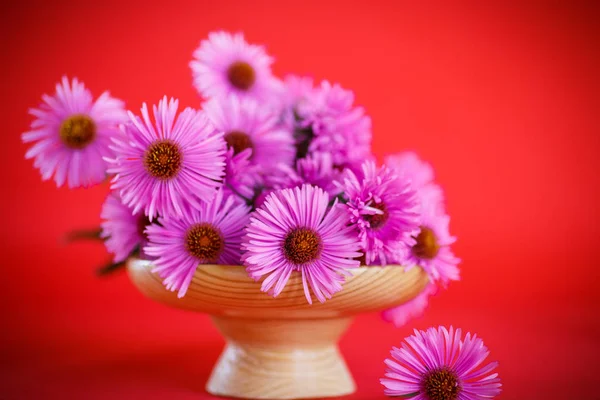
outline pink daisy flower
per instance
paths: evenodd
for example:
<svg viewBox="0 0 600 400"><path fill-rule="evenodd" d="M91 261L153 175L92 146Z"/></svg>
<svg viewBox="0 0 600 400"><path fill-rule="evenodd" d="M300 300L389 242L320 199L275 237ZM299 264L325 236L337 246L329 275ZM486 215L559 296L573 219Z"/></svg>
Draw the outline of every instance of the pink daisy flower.
<svg viewBox="0 0 600 400"><path fill-rule="evenodd" d="M457 266L460 261L452 252L450 247L457 239L449 234L449 216L438 212L437 204L424 202L421 208L421 224L419 230L414 236L415 242L408 253L404 265L409 269L415 266L420 266L428 273L429 277L432 282L438 282L445 286L452 280L460 280L459 268Z"/></svg>
<svg viewBox="0 0 600 400"><path fill-rule="evenodd" d="M430 164L420 159L416 153L408 151L385 157L385 164L395 171L402 179L410 182L412 187L416 190L420 201L435 204L438 213L445 213L444 199L444 195L441 187L433 182L434 178L434 170Z"/></svg>
<svg viewBox="0 0 600 400"><path fill-rule="evenodd" d="M347 223L347 216L336 204L328 210L329 196L322 189L305 184L301 188L287 189L276 191L267 196L264 204L251 217L242 246L245 251L243 259L250 277L256 280L266 277L262 284L261 290L277 296L281 293L293 271L301 272L306 300L312 304L309 288L321 303L341 289L349 268L358 267L359 263L354 258L360 256L357 238L353 230Z"/></svg>
<svg viewBox="0 0 600 400"><path fill-rule="evenodd" d="M294 141L291 133L278 125L278 116L267 110L258 103L251 99L241 99L235 96L231 96L225 99L214 99L204 104L206 114L216 129L223 132L228 148L233 148L234 156L247 149L251 150L249 157L250 165L257 166L261 173L272 172L273 166L278 164L291 165L294 159L295 153Z"/></svg>
<svg viewBox="0 0 600 400"><path fill-rule="evenodd" d="M155 124L151 121L146 103L141 109L142 119L129 112L130 122L123 127L125 138L114 139L111 148L115 154L115 159L108 159L112 166L108 172L116 174L112 181L112 189L118 191L123 203L132 208L135 214L141 209L152 221L158 214L165 217L182 215L186 204L196 208L203 202L210 200L221 183L224 172L225 144L220 133L216 132L203 113L187 108L176 117L178 106L178 100L172 99L168 102L166 96L153 109Z"/></svg>
<svg viewBox="0 0 600 400"><path fill-rule="evenodd" d="M106 199L102 207L101 216L102 220L101 227L102 228L101 237L105 239L105 245L108 251L114 255L114 262L117 263L124 261L135 252L140 253L146 242L144 230L151 223L146 216L140 212L134 214L131 209L123 204L115 193L111 193Z"/></svg>
<svg viewBox="0 0 600 400"><path fill-rule="evenodd" d="M385 388L384 393L389 396L398 396L415 400L474 400L491 399L499 394L502 386L497 373L492 373L499 363L493 362L483 365L489 354L488 350L481 339L469 333L462 339L460 329L439 327L438 329L430 328L426 331L416 331L403 342L401 348L392 348L391 359L384 360L387 367L385 377L379 381Z"/></svg>
<svg viewBox="0 0 600 400"><path fill-rule="evenodd" d="M365 160L373 158L371 152L371 118L366 116L363 108L353 106L354 100L354 95L351 91L342 89L339 85L332 85L326 81L315 91L310 100L299 104L296 111L300 121L300 129L296 130L298 153L298 158L302 158L311 152L322 152L331 154L335 165L341 167L355 167Z"/></svg>
<svg viewBox="0 0 600 400"><path fill-rule="evenodd" d="M167 289L178 292L178 297L183 297L199 264L217 264L240 265L241 250L240 246L244 227L248 222L250 209L245 205L235 201L233 197L225 197L223 191L219 190L211 202L203 203L196 209L192 209L177 218L159 219L162 226L153 224L147 227L146 232L148 236L149 243L144 249L147 254L156 258L155 262L156 267L153 271L158 273Z"/></svg>
<svg viewBox="0 0 600 400"><path fill-rule="evenodd" d="M373 161L367 161L362 164L362 173L360 177L348 169L341 185L344 195L348 199L346 206L352 225L358 230L366 265L376 262L384 265L390 262L402 262L405 256L406 250L414 244L416 240L412 237L419 229L418 201L415 192L408 183L403 181L388 168L384 166L378 169Z"/></svg>
<svg viewBox="0 0 600 400"><path fill-rule="evenodd" d="M199 47L193 54L194 60L190 62L196 88L204 98L218 97L225 98L232 94L254 98L260 101L270 99L281 90L281 83L271 74L271 65L274 59L266 54L265 47L246 43L242 33L233 34L221 31L210 33L207 40L202 40Z"/></svg>
<svg viewBox="0 0 600 400"><path fill-rule="evenodd" d="M411 320L422 316L428 305L429 297L436 294L438 290L437 286L435 284L429 283L421 293L408 302L399 306L383 311L382 316L385 321L393 323L397 327L401 327L407 324Z"/></svg>
<svg viewBox="0 0 600 400"><path fill-rule="evenodd" d="M67 77L63 77L61 83L56 84L56 92L53 96L42 95L43 103L37 108L30 109L29 113L36 117L31 126L31 130L22 134L22 139L24 143L36 142L26 153L26 159L35 158L34 167L40 170L43 180L48 180L53 176L58 188L66 182L69 188L86 187L102 182L106 177L107 165L103 158L112 154L109 148L110 138L119 134L118 125L126 120L123 102L111 97L107 91L94 101L89 90L75 77L70 84Z"/></svg>

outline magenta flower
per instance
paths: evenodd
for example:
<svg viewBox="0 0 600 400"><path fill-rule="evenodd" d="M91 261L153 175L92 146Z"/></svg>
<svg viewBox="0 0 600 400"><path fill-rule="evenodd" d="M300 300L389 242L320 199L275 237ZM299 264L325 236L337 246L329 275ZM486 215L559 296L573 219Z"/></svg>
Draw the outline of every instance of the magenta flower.
<svg viewBox="0 0 600 400"><path fill-rule="evenodd" d="M278 165L275 172L265 177L265 180L269 186L276 189L291 188L298 187L307 183L321 188L325 190L331 198L335 197L341 193L341 188L335 183L341 176L341 171L333 165L331 154L315 152L302 159L297 160L295 168L285 165Z"/></svg>
<svg viewBox="0 0 600 400"><path fill-rule="evenodd" d="M410 182L411 186L416 190L420 201L434 205L438 213L445 213L444 196L442 188L433 182L434 176L434 172L432 166L428 163L420 159L416 153L408 151L385 157L385 164L393 170L402 179Z"/></svg>
<svg viewBox="0 0 600 400"><path fill-rule="evenodd" d="M266 100L271 98L281 91L281 83L271 74L271 65L274 59L267 55L263 46L253 45L246 42L242 33L231 34L221 31L210 33L207 40L202 40L199 47L194 53L194 60L189 63L194 77L194 84L199 93L205 98L217 97L226 98L232 94L253 98L259 100Z"/></svg>
<svg viewBox="0 0 600 400"><path fill-rule="evenodd" d="M258 167L259 171L272 173L273 166L278 164L291 165L294 159L295 153L294 141L291 133L278 125L278 116L251 99L241 99L236 96L230 96L225 99L215 99L203 104L206 114L216 129L223 132L228 148L233 148L234 156L247 149L252 150L249 158L250 164Z"/></svg>
<svg viewBox="0 0 600 400"><path fill-rule="evenodd" d="M358 253L359 245L355 232L348 226L347 215L336 205L328 210L329 196L321 189L305 184L301 188L285 189L271 193L251 217L242 246L245 251L243 259L250 277L256 280L266 277L262 284L261 290L277 296L282 292L292 272L297 271L301 273L306 298L308 302L312 303L309 287L321 303L341 289L349 268L358 267L359 262L353 259L361 255Z"/></svg>
<svg viewBox="0 0 600 400"><path fill-rule="evenodd" d="M409 269L417 265L421 267L428 273L429 277L432 282L438 282L445 287L450 280L460 280L459 270L457 266L460 261L452 252L450 247L457 239L449 234L449 216L445 214L439 214L437 211L437 203L432 204L425 202L421 206L421 224L418 232L414 237L416 242L411 248L407 255L404 265Z"/></svg>
<svg viewBox="0 0 600 400"><path fill-rule="evenodd" d="M308 107L310 103L316 94L312 78L293 75L287 75L284 80L284 87L279 102L282 115L282 122L288 129L292 130L296 128L301 128L298 123L298 111L304 107Z"/></svg>
<svg viewBox="0 0 600 400"><path fill-rule="evenodd" d="M115 193L111 193L106 199L102 207L101 216L102 220L101 227L102 228L101 237L105 239L105 245L108 251L114 255L114 262L117 263L124 261L137 250L142 254L142 249L146 242L144 231L146 227L150 223L147 217L141 212L134 214L131 209L123 204Z"/></svg>
<svg viewBox="0 0 600 400"><path fill-rule="evenodd" d="M192 209L183 214L179 218L159 219L161 226L153 224L147 227L146 232L148 236L149 243L144 249L147 254L156 258L155 262L156 266L153 271L159 274L168 290L178 291L178 297L183 297L199 264L216 264L239 265L241 253L240 245L244 227L248 222L250 209L245 205L235 201L233 197L225 197L223 191L219 190L211 202L201 204L197 209Z"/></svg>
<svg viewBox="0 0 600 400"><path fill-rule="evenodd" d="M316 152L331 153L335 166L355 168L365 160L372 159L371 148L371 118L366 116L363 108L353 106L354 96L352 92L343 89L338 85L332 85L325 80L315 91L310 99L298 105L296 112L300 120L299 128L296 132L298 151L298 158L302 158L309 153Z"/></svg>
<svg viewBox="0 0 600 400"><path fill-rule="evenodd" d="M401 327L407 324L410 320L422 316L428 305L429 297L437 293L438 288L435 284L429 283L421 293L408 302L399 306L382 311L382 317L385 321L393 323L397 327Z"/></svg>
<svg viewBox="0 0 600 400"><path fill-rule="evenodd" d="M385 389L385 394L389 396L398 396L415 400L474 400L491 399L499 394L502 386L497 373L492 373L499 363L495 362L482 365L490 353L481 339L469 333L462 339L460 329L439 327L438 329L430 328L426 331L416 331L403 342L401 348L392 348L391 359L384 360L387 367L385 377L380 380Z"/></svg>
<svg viewBox="0 0 600 400"><path fill-rule="evenodd" d="M178 106L178 100L172 99L168 102L166 96L153 109L155 124L151 120L145 102L141 110L142 118L129 113L130 121L124 128L125 138L113 139L112 148L116 158L108 160L112 165L108 172L115 174L111 188L119 192L122 201L136 213L141 209L152 220L158 215L166 217L183 215L186 204L198 209L202 202L211 200L220 184L224 173L225 145L221 133L217 133L202 112L187 108L176 117Z"/></svg>
<svg viewBox="0 0 600 400"><path fill-rule="evenodd" d="M347 171L341 187L345 196L348 200L346 207L350 217L350 221L358 232L365 258L366 265L377 263L384 265L390 262L402 262L406 255L407 249L415 243L413 236L417 233L419 228L418 201L415 192L408 183L403 181L389 169L385 166L378 169L373 161L367 161L362 164L362 173L360 177L351 171Z"/></svg>
<svg viewBox="0 0 600 400"><path fill-rule="evenodd" d="M223 187L224 192L228 195L234 195L240 200L250 204L254 197L256 188L260 186L262 181L258 168L250 163L250 158L252 153L252 149L246 149L235 155L235 148L229 147L226 153L226 160L225 177Z"/></svg>
<svg viewBox="0 0 600 400"><path fill-rule="evenodd" d="M26 153L26 159L35 158L34 167L40 170L43 180L48 180L53 176L58 188L66 182L70 188L79 187L87 187L102 182L106 177L107 165L103 158L112 154L109 148L110 138L119 134L118 125L126 120L123 102L110 96L107 91L94 101L89 90L75 77L70 85L68 77L63 77L61 83L56 84L56 92L54 96L42 95L43 102L38 108L30 109L29 113L36 117L31 126L31 130L22 134L22 139L25 143L36 142Z"/></svg>

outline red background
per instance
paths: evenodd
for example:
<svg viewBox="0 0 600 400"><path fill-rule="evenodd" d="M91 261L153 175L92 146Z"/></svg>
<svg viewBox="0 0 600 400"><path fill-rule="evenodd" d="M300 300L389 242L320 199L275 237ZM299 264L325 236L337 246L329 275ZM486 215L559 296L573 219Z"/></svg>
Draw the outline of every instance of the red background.
<svg viewBox="0 0 600 400"><path fill-rule="evenodd" d="M188 63L197 44L211 29L242 30L251 42L264 43L277 60L273 70L279 74L294 72L337 81L354 92L373 118L375 153L379 156L404 149L415 149L434 165L447 194L453 232L460 238L454 250L462 259L462 280L434 299L425 317L411 324L418 328L449 323L480 334L500 364L499 371L505 387L500 399L589 399L598 396L599 318L598 258L600 169L598 11L589 3L494 3L345 2L151 2L87 4L83 1L34 3L1 4L2 75L1 200L1 344L0 399L102 399L106 398L189 399L211 398L202 388L224 342L206 316L169 309L139 295L123 273L105 280L94 277L94 268L107 260L102 244L63 245L59 238L72 228L94 226L108 186L72 191L43 182L28 160L18 135L29 127L28 107L38 105L41 93L50 93L63 73L81 78L96 95L107 88L135 111L143 101L155 102L164 94L180 97L183 105L198 106ZM398 345L409 329L396 329L380 321L377 315L361 316L340 344L359 386L355 399L384 398L378 379L383 373L383 361L392 345Z"/></svg>

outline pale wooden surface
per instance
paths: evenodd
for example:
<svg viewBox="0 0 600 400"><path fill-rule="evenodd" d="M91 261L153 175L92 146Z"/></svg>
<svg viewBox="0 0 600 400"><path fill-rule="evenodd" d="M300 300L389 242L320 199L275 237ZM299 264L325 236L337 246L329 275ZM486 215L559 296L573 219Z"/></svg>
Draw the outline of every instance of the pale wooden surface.
<svg viewBox="0 0 600 400"><path fill-rule="evenodd" d="M247 318L274 319L327 318L346 316L386 309L403 303L416 296L427 284L427 276L421 268L413 268L406 273L401 266L371 267L361 267L353 270L353 276L346 281L341 292L336 293L333 298L322 304L313 296L313 305L307 303L304 293L300 273L293 273L283 292L276 299L260 291L260 283L249 279L243 266L201 265L197 270L185 297L178 299L176 293L167 291L162 284L159 277L151 272L151 265L148 261L138 260L131 260L128 265L128 271L132 281L142 293L155 300L171 306L215 315L236 316Z"/></svg>
<svg viewBox="0 0 600 400"><path fill-rule="evenodd" d="M215 324L227 339L227 344L216 365L208 381L206 388L209 393L217 395L257 399L290 399L341 396L355 392L355 384L336 343L351 322L351 318L284 320L266 320L213 317Z"/></svg>
<svg viewBox="0 0 600 400"><path fill-rule="evenodd" d="M151 272L152 264L141 260L130 260L127 267L131 279L140 291L152 299L174 307L212 314L215 324L228 341L205 387L209 393L224 396L260 399L290 399L341 396L354 392L355 384L337 346L339 338L350 324L353 314L380 310L404 303L418 294L427 285L427 276L421 268L414 268L407 272L399 266L357 268L343 286L343 290L322 304L313 298L313 305L308 304L305 298L300 275L294 273L281 295L274 298L260 291L260 283L250 279L242 266L203 265L198 268L185 297L178 299L176 293L168 291L164 288L159 277Z"/></svg>

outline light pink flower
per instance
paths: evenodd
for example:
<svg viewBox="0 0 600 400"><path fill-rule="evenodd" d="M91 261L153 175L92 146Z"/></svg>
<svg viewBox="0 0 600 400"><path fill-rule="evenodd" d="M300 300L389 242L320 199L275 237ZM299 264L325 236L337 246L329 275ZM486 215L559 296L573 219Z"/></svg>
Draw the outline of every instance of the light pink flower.
<svg viewBox="0 0 600 400"><path fill-rule="evenodd" d="M123 102L110 96L106 91L94 101L89 90L75 77L70 84L67 77L63 77L61 83L56 84L56 92L53 96L42 95L43 103L37 108L28 110L36 119L32 122L30 131L23 133L22 138L24 143L36 142L26 153L26 159L35 158L34 167L40 170L43 180L48 180L53 176L57 186L61 186L66 182L70 188L90 186L101 182L106 178L107 164L103 158L113 154L109 148L111 137L119 135L118 125L126 120Z"/></svg>

